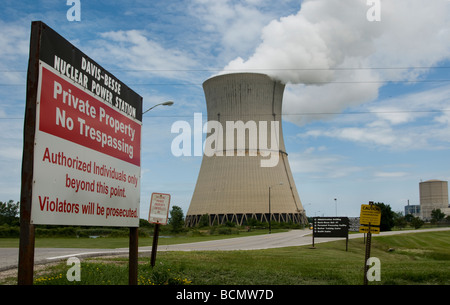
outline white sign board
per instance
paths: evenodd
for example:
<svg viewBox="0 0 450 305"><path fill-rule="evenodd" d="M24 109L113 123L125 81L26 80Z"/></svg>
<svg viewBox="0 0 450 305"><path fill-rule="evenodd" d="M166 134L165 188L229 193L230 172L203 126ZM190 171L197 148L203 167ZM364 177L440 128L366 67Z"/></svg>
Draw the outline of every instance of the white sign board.
<svg viewBox="0 0 450 305"><path fill-rule="evenodd" d="M166 225L167 224L170 204L170 194L152 193L150 205L149 216L148 221L151 223Z"/></svg>
<svg viewBox="0 0 450 305"><path fill-rule="evenodd" d="M36 102L36 119L32 194L31 224L109 226L139 227L140 186L140 158L142 98L52 30L46 27L41 36L41 57L39 63L39 81Z"/></svg>

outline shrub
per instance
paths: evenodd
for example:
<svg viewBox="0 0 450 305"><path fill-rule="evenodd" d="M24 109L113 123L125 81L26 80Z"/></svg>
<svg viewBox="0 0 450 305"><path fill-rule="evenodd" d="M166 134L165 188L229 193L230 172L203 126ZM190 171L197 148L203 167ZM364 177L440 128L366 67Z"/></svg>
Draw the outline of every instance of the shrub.
<svg viewBox="0 0 450 305"><path fill-rule="evenodd" d="M423 226L424 223L425 222L418 217L413 217L411 221L411 225L416 229L417 229Z"/></svg>
<svg viewBox="0 0 450 305"><path fill-rule="evenodd" d="M0 226L0 238L16 238L20 236L20 231L19 227L15 226L10 226L5 224Z"/></svg>

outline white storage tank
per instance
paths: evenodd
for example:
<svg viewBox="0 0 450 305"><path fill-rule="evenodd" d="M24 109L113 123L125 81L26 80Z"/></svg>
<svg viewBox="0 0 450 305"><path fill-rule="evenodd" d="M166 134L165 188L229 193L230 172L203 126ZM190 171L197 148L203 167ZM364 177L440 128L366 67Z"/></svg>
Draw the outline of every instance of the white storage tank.
<svg viewBox="0 0 450 305"><path fill-rule="evenodd" d="M424 220L431 220L431 211L435 209L439 209L445 213L448 209L449 204L448 195L448 182L439 180L428 180L420 183L419 184L420 202L421 218Z"/></svg>

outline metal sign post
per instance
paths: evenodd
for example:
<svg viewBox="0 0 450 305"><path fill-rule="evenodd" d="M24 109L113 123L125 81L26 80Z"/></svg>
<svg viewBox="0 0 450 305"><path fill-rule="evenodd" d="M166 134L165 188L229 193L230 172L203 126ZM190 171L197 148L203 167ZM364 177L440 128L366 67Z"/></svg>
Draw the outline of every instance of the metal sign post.
<svg viewBox="0 0 450 305"><path fill-rule="evenodd" d="M130 227L129 246L129 285L137 285L138 271L138 227Z"/></svg>
<svg viewBox="0 0 450 305"><path fill-rule="evenodd" d="M41 28L38 24L32 23L31 29L29 62L28 67L26 101L23 146L22 171L20 211L20 232L18 282L19 285L33 285L34 255L35 241L34 230L34 226L31 222L31 207L33 180L33 166L34 144L36 116L36 101L38 88L39 70L39 44L41 32Z"/></svg>
<svg viewBox="0 0 450 305"><path fill-rule="evenodd" d="M152 244L151 260L150 261L152 267L154 267L156 262L157 246L158 245L159 233L160 224L156 223L158 224L155 224L154 233Z"/></svg>
<svg viewBox="0 0 450 305"><path fill-rule="evenodd" d="M372 233L370 233L370 223L369 226L369 233L367 233L366 245L365 250L365 256L364 275L364 285L368 285L368 281L367 276L368 267L367 262L370 257L371 243L371 239Z"/></svg>
<svg viewBox="0 0 450 305"><path fill-rule="evenodd" d="M363 280L364 285L368 285L367 273L369 269L367 263L370 257L371 245L371 239L372 233L379 234L380 230L379 228L381 217L381 209L373 204L373 202L369 202L369 205L361 205L360 222L360 232L367 234L365 251L364 268L364 282Z"/></svg>
<svg viewBox="0 0 450 305"><path fill-rule="evenodd" d="M148 219L149 223L154 223L155 225L152 247L151 258L150 262L152 267L155 266L159 233L160 225L164 225L167 224L170 204L170 194L152 193L149 212L149 217Z"/></svg>

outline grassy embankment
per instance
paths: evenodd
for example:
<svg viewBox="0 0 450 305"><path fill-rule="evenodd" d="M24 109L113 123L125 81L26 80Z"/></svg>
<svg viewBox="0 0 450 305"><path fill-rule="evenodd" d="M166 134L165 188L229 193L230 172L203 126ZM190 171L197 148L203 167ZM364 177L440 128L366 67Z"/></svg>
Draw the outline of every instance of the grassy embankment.
<svg viewBox="0 0 450 305"><path fill-rule="evenodd" d="M351 239L347 253L345 249L345 241L340 241L318 244L316 249L311 249L307 246L251 251L206 251L184 252L158 252L157 265L153 270L149 265L149 257L140 257L139 262L139 284L173 284L222 285L245 284L257 285L270 284L298 285L305 284L314 285L318 284L337 285L361 285L363 280L364 248L363 239ZM450 232L428 232L387 236L375 236L373 239L371 256L379 258L381 263L381 281L369 284L411 285L424 284L450 284ZM48 267L45 275L40 274L35 277L35 284L76 284L87 285L92 284L105 285L128 284L127 258L110 258L84 259L81 264L81 282L67 282L66 273L69 267L63 262L55 266Z"/></svg>

